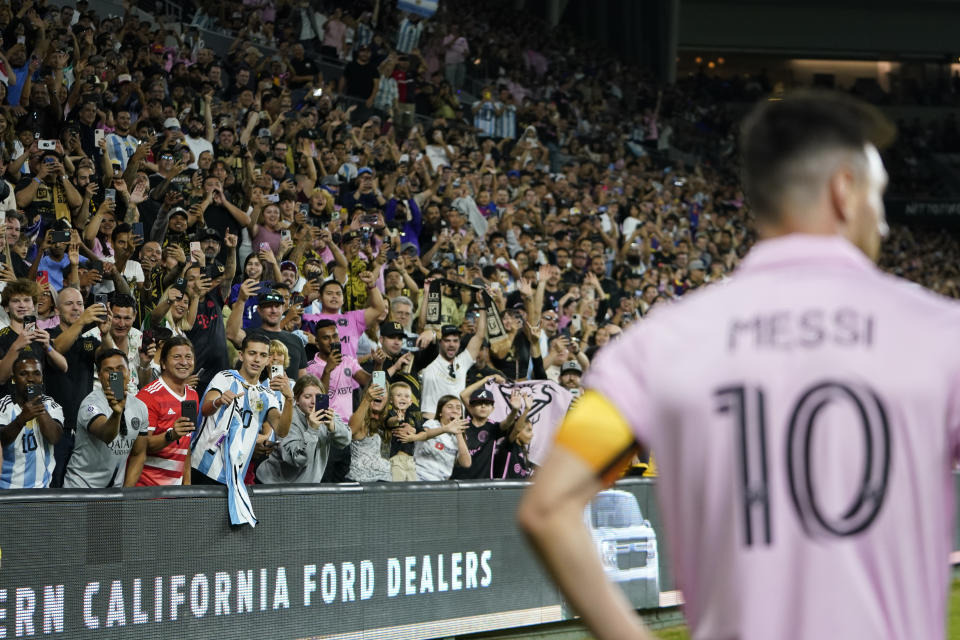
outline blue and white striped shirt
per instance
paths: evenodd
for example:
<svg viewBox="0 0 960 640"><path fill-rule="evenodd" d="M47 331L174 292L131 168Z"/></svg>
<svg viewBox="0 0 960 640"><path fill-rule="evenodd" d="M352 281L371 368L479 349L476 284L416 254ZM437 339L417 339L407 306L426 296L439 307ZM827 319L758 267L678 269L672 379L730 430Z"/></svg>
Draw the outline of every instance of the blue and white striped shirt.
<svg viewBox="0 0 960 640"><path fill-rule="evenodd" d="M232 431L242 434L244 457L244 470L249 463L256 441L270 409L282 410L282 394L269 389L269 380L253 386L247 384L237 370L220 371L211 381L204 394L201 405L205 402L206 395L213 389L219 392L230 391L241 395L233 403L221 407L214 413L204 418L191 443L191 466L213 480L226 484L226 475L224 449L226 437Z"/></svg>
<svg viewBox="0 0 960 640"><path fill-rule="evenodd" d="M396 48L400 53L409 53L418 48L424 24L423 22L415 22L405 17L401 22L398 30Z"/></svg>
<svg viewBox="0 0 960 640"><path fill-rule="evenodd" d="M134 153L138 145L138 141L133 135L121 136L115 133L106 135L107 151L112 162L119 162L123 170L126 169L129 159Z"/></svg>
<svg viewBox="0 0 960 640"><path fill-rule="evenodd" d="M0 464L0 489L25 489L49 487L55 465L54 452L54 445L46 440L40 430L36 419L28 422L12 443L2 448L2 464ZM8 425L15 420L22 410L11 395L0 398L0 424ZM42 399L48 415L62 426L64 421L62 407L51 397L44 395Z"/></svg>
<svg viewBox="0 0 960 640"><path fill-rule="evenodd" d="M512 104L506 104L498 103L502 110L500 115L497 117L495 137L500 138L505 138L516 139L517 124L516 106Z"/></svg>
<svg viewBox="0 0 960 640"><path fill-rule="evenodd" d="M478 136L482 137L495 137L498 121L499 120L496 113L496 106L494 102L487 100L479 103L479 108L474 111L474 127L479 130Z"/></svg>

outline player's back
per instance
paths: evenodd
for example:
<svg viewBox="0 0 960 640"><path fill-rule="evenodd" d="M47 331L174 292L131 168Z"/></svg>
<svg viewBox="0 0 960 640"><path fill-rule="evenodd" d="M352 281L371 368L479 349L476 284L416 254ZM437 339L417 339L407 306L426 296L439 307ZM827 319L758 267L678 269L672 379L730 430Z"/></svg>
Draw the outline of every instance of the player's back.
<svg viewBox="0 0 960 640"><path fill-rule="evenodd" d="M837 237L793 236L758 244L729 283L713 286L653 315L591 367L588 384L606 394L622 412L641 439L651 446L660 464L659 496L694 638L784 639L797 638L943 638L954 508L951 468L960 418L960 307L915 286L880 273L856 248Z"/></svg>

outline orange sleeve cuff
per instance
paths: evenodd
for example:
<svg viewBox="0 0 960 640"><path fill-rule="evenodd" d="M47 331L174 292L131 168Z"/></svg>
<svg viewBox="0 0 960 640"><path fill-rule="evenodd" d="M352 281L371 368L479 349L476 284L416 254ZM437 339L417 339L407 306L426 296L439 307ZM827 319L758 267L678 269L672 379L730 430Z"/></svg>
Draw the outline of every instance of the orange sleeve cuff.
<svg viewBox="0 0 960 640"><path fill-rule="evenodd" d="M556 443L580 458L594 471L605 485L612 485L630 464L639 447L629 426L620 412L607 398L597 391L589 390L574 403L557 433Z"/></svg>

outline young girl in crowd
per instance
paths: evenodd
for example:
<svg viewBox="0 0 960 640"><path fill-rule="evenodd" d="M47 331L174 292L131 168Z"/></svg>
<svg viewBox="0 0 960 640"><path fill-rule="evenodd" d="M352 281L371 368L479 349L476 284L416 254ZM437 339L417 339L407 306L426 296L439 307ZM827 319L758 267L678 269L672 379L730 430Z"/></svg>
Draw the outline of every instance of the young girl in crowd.
<svg viewBox="0 0 960 640"><path fill-rule="evenodd" d="M437 418L425 421L422 430L416 434L396 436L403 442L415 442L414 452L417 480L426 481L444 481L450 479L454 466L471 467L471 457L463 434L469 423L469 419L463 417L463 407L461 402L456 396L444 395L438 401L436 411Z"/></svg>
<svg viewBox="0 0 960 640"><path fill-rule="evenodd" d="M369 482L388 481L392 479L390 462L383 457L381 432L389 434L384 425L386 410L388 391L377 385L370 384L365 392L358 408L351 417L349 423L352 434L350 446L350 470L346 479L358 482Z"/></svg>

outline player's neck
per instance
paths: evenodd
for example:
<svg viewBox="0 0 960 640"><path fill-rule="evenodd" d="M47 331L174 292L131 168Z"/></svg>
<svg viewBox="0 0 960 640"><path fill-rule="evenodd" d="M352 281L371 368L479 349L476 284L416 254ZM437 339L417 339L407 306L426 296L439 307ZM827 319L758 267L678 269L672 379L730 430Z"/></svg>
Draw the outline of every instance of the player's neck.
<svg viewBox="0 0 960 640"><path fill-rule="evenodd" d="M177 394L181 396L185 394L186 388L185 381L181 381L171 376L166 372L162 372L161 377L166 385Z"/></svg>
<svg viewBox="0 0 960 640"><path fill-rule="evenodd" d="M243 379L248 385L255 386L260 383L259 376L259 372L251 375L245 368L242 368L237 371Z"/></svg>
<svg viewBox="0 0 960 640"><path fill-rule="evenodd" d="M473 417L472 415L471 419L471 423L473 426L480 427L487 423L487 418Z"/></svg>

